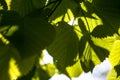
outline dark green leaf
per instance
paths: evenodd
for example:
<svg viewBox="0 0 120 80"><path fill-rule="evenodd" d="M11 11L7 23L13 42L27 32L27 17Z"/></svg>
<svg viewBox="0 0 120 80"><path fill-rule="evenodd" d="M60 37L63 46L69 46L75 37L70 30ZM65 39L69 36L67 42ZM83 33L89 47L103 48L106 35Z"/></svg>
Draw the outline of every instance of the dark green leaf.
<svg viewBox="0 0 120 80"><path fill-rule="evenodd" d="M0 14L2 15L1 19L2 18L0 22L0 28L2 26L6 26L19 25L22 23L22 18L21 17L17 12L13 11L0 10Z"/></svg>
<svg viewBox="0 0 120 80"><path fill-rule="evenodd" d="M37 9L39 9L45 6L46 0L12 0L10 7L12 8L10 9L17 12L22 16L24 16Z"/></svg>
<svg viewBox="0 0 120 80"><path fill-rule="evenodd" d="M26 75L20 77L16 80L31 80L35 74L36 68L36 66L33 66L32 70Z"/></svg>
<svg viewBox="0 0 120 80"><path fill-rule="evenodd" d="M114 32L114 33L118 33L118 29L120 25L120 21L119 23L120 19L120 15L119 17L120 11L119 7L120 8L119 2L120 4L119 0L113 0L115 1L111 0L113 1L105 0L104 1L104 2L100 0L95 1L97 0L93 0L92 4L96 10L96 12L95 12L102 20L104 26L105 26L107 27L103 29L107 29L105 30L106 32L108 28L108 30L111 29L113 30L112 32L112 34L114 30Z"/></svg>
<svg viewBox="0 0 120 80"><path fill-rule="evenodd" d="M37 69L37 73L40 80L49 80L50 76L49 75L45 70L40 67L38 68Z"/></svg>
<svg viewBox="0 0 120 80"><path fill-rule="evenodd" d="M77 5L74 0L61 0L61 3L60 4L54 12L51 17L50 20L53 20L61 16L66 14L68 9L72 9L70 10L75 13L75 8L76 10ZM73 6L74 6L74 7L73 8Z"/></svg>
<svg viewBox="0 0 120 80"><path fill-rule="evenodd" d="M7 4L5 0L0 0L0 6L3 6L3 9L5 10L9 9L8 8Z"/></svg>
<svg viewBox="0 0 120 80"><path fill-rule="evenodd" d="M81 30L83 34L84 35L88 35L88 32L84 23L81 19L78 19L78 23Z"/></svg>
<svg viewBox="0 0 120 80"><path fill-rule="evenodd" d="M116 72L117 72L117 77L120 76L120 64L118 65L117 65L114 67Z"/></svg>
<svg viewBox="0 0 120 80"><path fill-rule="evenodd" d="M92 60L83 60L85 61L80 60L81 65L84 72L87 72L92 71L95 65Z"/></svg>
<svg viewBox="0 0 120 80"><path fill-rule="evenodd" d="M0 38L0 80L10 80L9 68L10 64L10 59L13 58L16 60L17 63L20 59L20 57L18 53L15 49L14 47L13 49L13 47L9 45L5 45L1 40Z"/></svg>
<svg viewBox="0 0 120 80"><path fill-rule="evenodd" d="M10 41L18 50L20 52L21 58L24 58L32 56L40 53L41 49L42 50L48 46L53 40L55 35L55 31L53 26L45 20L43 16L33 17L28 17L30 16L26 17L25 17L24 21L24 25L19 27L19 30L10 37L7 38L10 40Z"/></svg>
<svg viewBox="0 0 120 80"><path fill-rule="evenodd" d="M95 37L99 38L103 38L109 36L113 36L114 32L115 33L113 29L110 27L109 26L111 25L107 26L109 25L104 26L106 25L100 25L96 27L95 27L91 34Z"/></svg>
<svg viewBox="0 0 120 80"><path fill-rule="evenodd" d="M76 58L78 50L78 38L72 27L73 26L71 26L64 22L62 22L57 25L59 25L56 29L57 35L56 33L56 38L52 44L47 48L48 52L53 56L56 61L57 62L58 62L61 67L64 68L70 65L74 64L74 59Z"/></svg>
<svg viewBox="0 0 120 80"><path fill-rule="evenodd" d="M98 56L101 61L103 61L107 56L108 58L109 52L109 51L105 49L94 44L92 40L89 40L89 43L92 48L95 52L97 56Z"/></svg>
<svg viewBox="0 0 120 80"><path fill-rule="evenodd" d="M86 46L86 42L87 40L84 36L82 37L81 38L78 44L79 46L78 47L79 55L80 59L83 55L84 50Z"/></svg>

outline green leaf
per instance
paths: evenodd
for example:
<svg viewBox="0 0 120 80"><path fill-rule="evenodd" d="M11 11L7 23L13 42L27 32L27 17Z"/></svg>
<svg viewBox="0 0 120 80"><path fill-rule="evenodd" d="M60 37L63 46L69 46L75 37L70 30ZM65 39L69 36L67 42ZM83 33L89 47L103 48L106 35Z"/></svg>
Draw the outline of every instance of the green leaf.
<svg viewBox="0 0 120 80"><path fill-rule="evenodd" d="M119 55L120 51L120 40L116 40L113 45L109 56L110 64L111 62L112 66L116 66L119 62L120 60L120 56L119 58L120 54Z"/></svg>
<svg viewBox="0 0 120 80"><path fill-rule="evenodd" d="M74 77L78 77L82 72L83 71L79 60L75 63L75 64L66 68L67 72L71 78Z"/></svg>
<svg viewBox="0 0 120 80"><path fill-rule="evenodd" d="M22 18L21 17L17 12L13 11L0 10L0 14L2 15L1 18L2 18L0 22L0 27L9 26L16 25L20 25L22 22Z"/></svg>
<svg viewBox="0 0 120 80"><path fill-rule="evenodd" d="M78 19L78 23L81 30L83 34L84 35L88 35L88 32L84 23L81 19Z"/></svg>
<svg viewBox="0 0 120 80"><path fill-rule="evenodd" d="M92 36L99 38L103 38L109 36L113 36L114 32L115 33L113 29L109 27L111 26L110 25L106 25L102 24L104 25L99 25L94 28L91 34L92 34Z"/></svg>
<svg viewBox="0 0 120 80"><path fill-rule="evenodd" d="M11 47L13 46L7 45L5 45L0 39L0 79L3 80L10 80L11 78L9 71L10 67L9 68L10 64L10 59L14 58L16 61L17 63L20 59L20 57L18 53L15 49L16 48Z"/></svg>
<svg viewBox="0 0 120 80"><path fill-rule="evenodd" d="M12 8L10 9L17 12L22 16L24 16L30 12L34 9L34 7L31 0L12 0L10 7Z"/></svg>
<svg viewBox="0 0 120 80"><path fill-rule="evenodd" d="M53 20L57 18L66 14L68 9L69 9L73 12L77 11L75 10L77 6L77 5L74 0L61 0L61 3L60 4L54 12L50 18L50 20ZM73 6L74 6L74 7L73 8Z"/></svg>
<svg viewBox="0 0 120 80"><path fill-rule="evenodd" d="M95 65L92 60L87 60L83 59L85 60L80 60L81 65L84 72L87 72L92 71L95 66Z"/></svg>
<svg viewBox="0 0 120 80"><path fill-rule="evenodd" d="M108 58L109 52L109 51L105 49L94 44L92 40L89 40L89 43L92 48L101 61L103 61L107 56Z"/></svg>
<svg viewBox="0 0 120 80"><path fill-rule="evenodd" d="M117 73L115 69L113 67L109 72L107 76L107 80L120 80L120 76L117 77Z"/></svg>
<svg viewBox="0 0 120 80"><path fill-rule="evenodd" d="M78 38L76 34L73 29L73 27L64 22L62 22L58 24L58 27L56 27L56 33L57 31L56 38L53 42L47 49L50 54L51 55L52 55L55 60L61 67L61 68L65 69L64 68L73 64L74 64L74 59L76 58L78 50Z"/></svg>
<svg viewBox="0 0 120 80"><path fill-rule="evenodd" d="M46 0L12 0L11 3L10 7L11 9L12 10L17 12L22 16L24 16L37 9L39 9L45 6Z"/></svg>
<svg viewBox="0 0 120 80"><path fill-rule="evenodd" d="M79 54L79 58L81 58L83 56L84 50L86 46L86 41L87 41L86 37L82 36L78 44L79 45L78 48Z"/></svg>
<svg viewBox="0 0 120 80"><path fill-rule="evenodd" d="M100 0L94 1L96 0L93 0L92 5L93 3L94 8L96 8L96 12L95 13L102 19L103 23L104 26L105 24L106 28L105 28L107 32L107 29L111 29L115 32L113 33L118 33L118 29L120 25L119 20L120 22L120 15L119 17L120 12L119 8L120 8L119 2L120 4L119 0L110 1L108 0L104 0L104 2Z"/></svg>
<svg viewBox="0 0 120 80"><path fill-rule="evenodd" d="M49 80L50 77L48 73L43 69L41 68L43 67L38 67L36 70L36 72L37 76L36 74L37 80L39 78L41 80Z"/></svg>
<svg viewBox="0 0 120 80"><path fill-rule="evenodd" d="M120 64L119 64L114 67L116 72L117 72L117 77L120 76Z"/></svg>
<svg viewBox="0 0 120 80"><path fill-rule="evenodd" d="M27 58L27 56L25 59L21 59L18 65L18 67L21 73L21 76L27 76L25 75L29 74L30 70L31 71L35 64L35 60L36 61L38 56L35 55L33 56Z"/></svg>
<svg viewBox="0 0 120 80"><path fill-rule="evenodd" d="M2 6L4 10L7 10L8 8L7 4L5 0L0 0L0 6Z"/></svg>
<svg viewBox="0 0 120 80"><path fill-rule="evenodd" d="M37 55L52 42L55 36L55 30L53 26L49 23L48 23L46 19L41 15L42 16L32 17L25 17L24 21L24 25L19 27L19 31L18 29L12 36L8 37L7 37L10 41L18 50L20 52L21 58L24 58L32 56Z"/></svg>
<svg viewBox="0 0 120 80"><path fill-rule="evenodd" d="M32 79L34 75L36 70L36 66L33 66L32 70L30 70L28 74L24 76L18 78L17 80L31 80Z"/></svg>

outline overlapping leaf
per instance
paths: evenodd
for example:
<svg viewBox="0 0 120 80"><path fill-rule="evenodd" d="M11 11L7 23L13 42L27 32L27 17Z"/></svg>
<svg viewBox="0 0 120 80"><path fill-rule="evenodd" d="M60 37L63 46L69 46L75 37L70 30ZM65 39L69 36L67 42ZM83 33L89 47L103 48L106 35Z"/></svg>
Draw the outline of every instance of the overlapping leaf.
<svg viewBox="0 0 120 80"><path fill-rule="evenodd" d="M81 58L83 56L84 50L86 47L86 43L87 41L85 37L83 36L80 40L78 45L80 46L78 46L79 56Z"/></svg>
<svg viewBox="0 0 120 80"><path fill-rule="evenodd" d="M13 10L17 12L22 16L24 16L29 13L39 8L39 9L43 7L45 5L45 1L47 0L12 0L11 4L10 8L11 6L11 10Z"/></svg>
<svg viewBox="0 0 120 80"><path fill-rule="evenodd" d="M70 65L74 64L74 59L76 58L78 47L78 38L72 27L73 26L71 26L64 22L60 22L62 23L59 23L59 26L55 29L57 29L56 39L54 41L47 49L49 53L53 56L55 60L59 65L63 69Z"/></svg>
<svg viewBox="0 0 120 80"><path fill-rule="evenodd" d="M114 32L115 33L113 29L110 27L112 25L105 25L107 26L103 25L99 25L95 27L91 34L92 34L92 36L100 38L103 38L109 36L113 36Z"/></svg>
<svg viewBox="0 0 120 80"><path fill-rule="evenodd" d="M120 19L120 15L119 17L120 12L119 7L120 9L119 2L120 4L119 0L112 1L106 0L104 0L104 2L100 0L94 1L96 0L93 0L92 4L96 10L95 12L102 20L103 24L104 25L100 27L100 26L95 28L94 32L93 30L94 36L98 37L97 36L101 38L102 37L110 36L114 34L114 33L118 33L118 30L120 23L119 24ZM97 30L100 29L100 31ZM100 32L101 30L101 34Z"/></svg>
<svg viewBox="0 0 120 80"><path fill-rule="evenodd" d="M120 64L119 64L114 67L114 68L117 73L117 77L120 76Z"/></svg>
<svg viewBox="0 0 120 80"><path fill-rule="evenodd" d="M108 74L107 76L107 80L120 80L120 76L117 77L117 73L115 69L113 67Z"/></svg>
<svg viewBox="0 0 120 80"><path fill-rule="evenodd" d="M109 51L105 49L94 44L93 41L89 40L89 43L92 48L95 52L97 56L98 56L101 61L103 61L107 56L108 58L109 52Z"/></svg>
<svg viewBox="0 0 120 80"><path fill-rule="evenodd" d="M29 17L29 16L25 18L24 21L24 25L19 27L19 30L15 32L12 36L8 37L8 38L13 45L17 48L20 53L21 57L24 58L34 55L39 54L42 49L43 49L50 44L53 40L55 35L55 31L53 27L52 28L52 24L51 26L44 18L41 17L43 16L33 17Z"/></svg>
<svg viewBox="0 0 120 80"><path fill-rule="evenodd" d="M74 14L75 12L75 8L76 10L77 4L72 0L61 0L61 2L57 8L52 15L50 19L51 20L53 20L57 18L66 14L68 9L70 9ZM73 8L73 6L74 6L74 7Z"/></svg>
<svg viewBox="0 0 120 80"><path fill-rule="evenodd" d="M0 79L3 80L10 80L9 67L9 61L12 57L13 58L18 61L19 61L20 58L18 52L14 49L16 48L14 48L9 45L9 46L4 44L1 40L0 43Z"/></svg>
<svg viewBox="0 0 120 80"><path fill-rule="evenodd" d="M81 65L84 72L87 72L92 71L95 65L92 60L83 60L85 61L80 60Z"/></svg>

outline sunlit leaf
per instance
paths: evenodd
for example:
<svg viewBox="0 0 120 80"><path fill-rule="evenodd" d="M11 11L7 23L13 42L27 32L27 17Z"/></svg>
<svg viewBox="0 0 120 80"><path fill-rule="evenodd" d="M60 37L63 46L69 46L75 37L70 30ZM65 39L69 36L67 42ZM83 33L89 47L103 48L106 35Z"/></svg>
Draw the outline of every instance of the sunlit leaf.
<svg viewBox="0 0 120 80"><path fill-rule="evenodd" d="M82 68L80 64L79 59L75 64L66 68L68 73L70 77L78 77L82 72Z"/></svg>
<svg viewBox="0 0 120 80"><path fill-rule="evenodd" d="M68 9L69 9L74 13L77 6L77 4L72 0L62 0L60 4L50 18L50 20L53 20L57 18L66 14ZM73 8L73 6L74 6L74 7ZM69 14L69 13L68 12L68 14Z"/></svg>
<svg viewBox="0 0 120 80"><path fill-rule="evenodd" d="M109 51L105 49L94 44L93 41L89 40L89 43L92 48L95 52L97 56L98 56L101 61L103 61L107 56L108 58L109 52Z"/></svg>
<svg viewBox="0 0 120 80"><path fill-rule="evenodd" d="M120 60L120 56L119 58L120 54L119 55L120 51L120 40L116 40L113 45L109 56L110 64L111 62L112 66L116 66L119 62Z"/></svg>
<svg viewBox="0 0 120 80"><path fill-rule="evenodd" d="M114 68L110 70L107 77L107 80L120 80L120 76L117 77L117 73L115 69Z"/></svg>

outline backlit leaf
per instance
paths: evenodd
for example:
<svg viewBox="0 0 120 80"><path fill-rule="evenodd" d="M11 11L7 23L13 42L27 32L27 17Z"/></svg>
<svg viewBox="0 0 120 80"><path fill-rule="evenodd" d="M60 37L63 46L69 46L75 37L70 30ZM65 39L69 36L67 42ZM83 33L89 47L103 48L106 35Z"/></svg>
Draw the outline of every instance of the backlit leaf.
<svg viewBox="0 0 120 80"><path fill-rule="evenodd" d="M110 25L106 25L106 27L103 23L103 25L99 25L94 28L91 34L92 34L92 36L99 38L103 38L109 36L113 36L114 32L115 33L113 29L109 27L111 26Z"/></svg>
<svg viewBox="0 0 120 80"><path fill-rule="evenodd" d="M120 54L119 55L120 51L120 40L116 40L113 45L109 56L110 64L111 62L112 66L116 66L119 62L120 60L120 56L119 58Z"/></svg>
<svg viewBox="0 0 120 80"><path fill-rule="evenodd" d="M72 27L73 26L71 26L64 22L61 22L56 29L57 35L56 33L56 38L53 42L47 49L50 54L51 55L52 55L56 62L57 63L59 64L59 67L60 65L63 70L64 68L73 64L74 64L74 59L76 58L78 49L78 38Z"/></svg>
<svg viewBox="0 0 120 80"><path fill-rule="evenodd" d="M93 41L89 40L89 43L92 48L101 61L103 61L107 56L108 58L109 52L109 51L105 49L94 44Z"/></svg>
<svg viewBox="0 0 120 80"><path fill-rule="evenodd" d="M84 50L86 46L86 42L87 40L84 36L82 37L81 38L78 45L80 46L78 46L79 56L81 58L83 56Z"/></svg>
<svg viewBox="0 0 120 80"><path fill-rule="evenodd" d="M7 39L10 40L10 41L18 50L19 51L22 58L29 57L29 56L39 54L42 49L43 49L50 44L53 40L55 35L55 31L53 26L45 20L42 16L37 16L39 17L26 17L24 20L24 25L19 27L17 31L11 36L8 36Z"/></svg>

